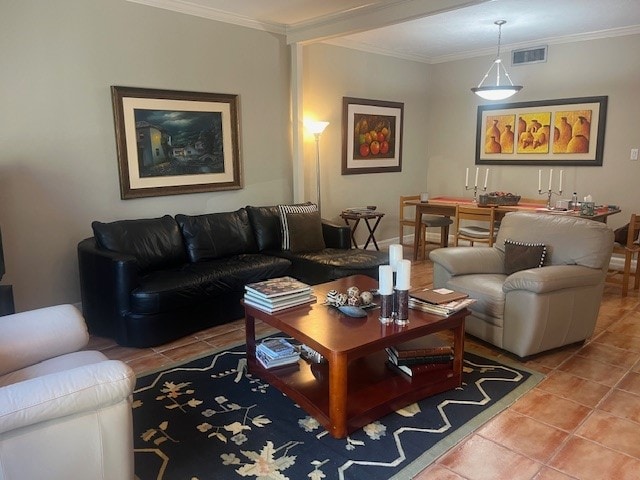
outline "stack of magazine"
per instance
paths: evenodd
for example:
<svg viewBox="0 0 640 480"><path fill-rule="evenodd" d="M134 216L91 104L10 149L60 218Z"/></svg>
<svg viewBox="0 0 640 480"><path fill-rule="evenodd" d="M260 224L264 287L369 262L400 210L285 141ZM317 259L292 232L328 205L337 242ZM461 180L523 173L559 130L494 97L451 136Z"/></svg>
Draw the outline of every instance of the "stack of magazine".
<svg viewBox="0 0 640 480"><path fill-rule="evenodd" d="M453 365L454 353L453 348L450 344L434 335L430 335L393 346L385 349L388 355L388 362L391 367L400 371L412 377L417 376L423 373L429 373L439 370L450 370Z"/></svg>
<svg viewBox="0 0 640 480"><path fill-rule="evenodd" d="M476 302L476 299L468 298L467 294L443 288L438 289L425 289L411 290L409 293L409 307L415 309L434 314L444 316L449 316L463 309Z"/></svg>
<svg viewBox="0 0 640 480"><path fill-rule="evenodd" d="M245 285L244 303L264 311L271 313L311 302L315 300L310 286L292 277L285 276Z"/></svg>
<svg viewBox="0 0 640 480"><path fill-rule="evenodd" d="M263 367L268 369L277 367L281 367L296 364L300 358L300 352L292 344L285 339L281 338L271 338L263 341L256 346L256 357L258 361Z"/></svg>

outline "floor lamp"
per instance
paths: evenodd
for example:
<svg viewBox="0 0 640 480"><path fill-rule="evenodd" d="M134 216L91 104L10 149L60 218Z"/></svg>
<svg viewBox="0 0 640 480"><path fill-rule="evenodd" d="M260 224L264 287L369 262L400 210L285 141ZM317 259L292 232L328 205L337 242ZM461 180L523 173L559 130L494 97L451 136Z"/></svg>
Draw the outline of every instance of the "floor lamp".
<svg viewBox="0 0 640 480"><path fill-rule="evenodd" d="M321 214L321 199L320 176L320 160L319 141L321 135L325 129L329 124L329 122L317 121L305 121L305 127L315 136L316 148L316 176L317 198L317 204L318 210Z"/></svg>

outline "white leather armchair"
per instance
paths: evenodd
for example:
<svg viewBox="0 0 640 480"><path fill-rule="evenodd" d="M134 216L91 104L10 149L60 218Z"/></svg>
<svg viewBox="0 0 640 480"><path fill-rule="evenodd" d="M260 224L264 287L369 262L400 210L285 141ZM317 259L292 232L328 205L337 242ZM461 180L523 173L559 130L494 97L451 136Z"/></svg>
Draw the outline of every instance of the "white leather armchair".
<svg viewBox="0 0 640 480"><path fill-rule="evenodd" d="M606 275L613 247L613 231L604 224L595 221L567 216L517 212L505 214L494 247L452 247L433 250L429 255L434 264L434 288L444 287L465 293L478 301L470 307L471 313L466 319L465 332L522 357L584 340L592 335L596 323ZM544 267L519 270L509 275L505 269L505 243L507 239L525 243L544 243L547 249Z"/></svg>
<svg viewBox="0 0 640 480"><path fill-rule="evenodd" d="M82 314L72 305L61 305L0 317L0 480L64 480L79 479L124 480L133 479L133 438L131 404L131 396L135 383L135 374L125 363L107 359L102 353L95 351L80 351L87 344L89 336Z"/></svg>

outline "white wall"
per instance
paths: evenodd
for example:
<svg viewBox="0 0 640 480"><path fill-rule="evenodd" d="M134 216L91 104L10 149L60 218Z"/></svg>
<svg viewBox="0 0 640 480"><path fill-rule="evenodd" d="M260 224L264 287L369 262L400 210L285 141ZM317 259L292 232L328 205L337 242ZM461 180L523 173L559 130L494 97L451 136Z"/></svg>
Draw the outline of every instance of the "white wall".
<svg viewBox="0 0 640 480"><path fill-rule="evenodd" d="M76 248L78 241L91 235L91 221L149 217L179 213L195 214L236 209L248 204L261 205L292 200L289 105L289 64L287 47L279 36L247 28L238 27L119 0L34 0L26 2L3 2L0 23L0 217L7 271L2 284L13 284L17 310L80 300ZM240 95L241 153L244 170L244 190L126 200L120 200L115 140L110 92L111 85L236 94Z"/></svg>
<svg viewBox="0 0 640 480"><path fill-rule="evenodd" d="M508 62L508 52L503 57L514 82L524 85L524 89L506 102L516 102L607 95L608 101L603 167L554 167L555 179L560 168L564 170L564 198L570 198L573 191L577 191L580 198L590 193L596 202L621 205L623 213L610 218L609 223L614 228L628 222L630 214L640 207L640 190L637 185L640 174L640 161L630 161L630 149L640 147L640 134L638 116L640 109L640 56L633 53L640 49L640 35L629 36L549 46L547 62L511 68ZM475 172L476 116L478 104L487 103L470 93L469 88L476 85L492 60L487 57L432 66L432 88L429 97L430 111L428 133L429 142L428 187L430 192L452 195L473 195L464 191L464 177L465 167ZM537 193L538 169L542 168L547 180L550 166L491 166L488 191L496 190L509 191L527 197L547 199ZM484 164L479 170L484 173Z"/></svg>
<svg viewBox="0 0 640 480"><path fill-rule="evenodd" d="M426 125L432 113L428 106L429 78L429 65L327 45L315 44L304 48L304 114L331 122L321 138L321 177L323 217L336 219L342 222L338 215L346 207L374 205L385 214L376 233L376 239L390 239L398 236L398 196L418 193L426 189L428 144L426 132ZM343 149L342 130L342 97L351 97L404 103L404 121L402 163L402 171L386 173L341 175ZM305 145L306 172L305 187L311 201L315 199L315 142L310 135ZM362 245L368 233L365 226L361 224L357 231L357 239Z"/></svg>

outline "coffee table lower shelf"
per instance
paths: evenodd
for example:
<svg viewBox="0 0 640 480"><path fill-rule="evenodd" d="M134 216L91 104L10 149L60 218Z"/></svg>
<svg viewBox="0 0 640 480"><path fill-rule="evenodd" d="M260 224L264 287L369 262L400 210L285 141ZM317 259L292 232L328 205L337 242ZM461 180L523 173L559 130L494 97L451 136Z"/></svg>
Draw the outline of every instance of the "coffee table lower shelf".
<svg viewBox="0 0 640 480"><path fill-rule="evenodd" d="M461 372L455 372L453 368L424 373L416 377L410 377L386 365L387 355L382 351L349 362L347 378L347 433L350 433L394 411L421 399L461 386ZM248 359L249 370L284 393L310 414L334 436L343 437L333 433L329 410L329 367L327 363L318 364L310 363L302 359L296 365L274 369L266 369L257 363L250 355Z"/></svg>

